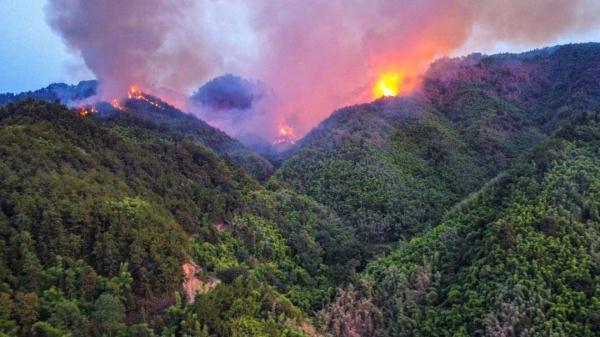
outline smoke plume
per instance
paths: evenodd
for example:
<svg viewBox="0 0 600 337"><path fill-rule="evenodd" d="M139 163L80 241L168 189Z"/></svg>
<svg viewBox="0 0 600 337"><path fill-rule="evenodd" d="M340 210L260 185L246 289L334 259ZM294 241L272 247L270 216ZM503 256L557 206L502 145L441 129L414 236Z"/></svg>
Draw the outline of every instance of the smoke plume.
<svg viewBox="0 0 600 337"><path fill-rule="evenodd" d="M149 91L157 91L161 88L187 96L208 79L224 73L233 73L265 84L272 94L251 108L249 114L256 114L256 119L230 125L220 125L218 120L212 122L232 133L260 133L267 139L275 139L282 125L291 126L300 137L337 107L373 99L372 87L383 72L401 73L401 92L407 92L418 87L420 75L435 58L449 55L466 44L484 48L499 42L535 47L550 43L567 34L575 34L597 29L600 6L595 0L379 0L259 0L255 1L229 0L131 0L127 1L49 0L46 11L48 23L62 36L66 44L80 55L102 84L102 96L122 96L129 85L136 84ZM203 116L207 111L187 105L189 109Z"/></svg>
<svg viewBox="0 0 600 337"><path fill-rule="evenodd" d="M85 63L101 83L103 98L120 97L127 92L128 87L134 84L159 87L163 84L175 90L184 90L197 82L189 82L194 76L206 76L206 70L216 66L204 55L208 55L200 40L191 41L193 45L183 45L178 37L173 38L171 34L188 30L183 24L184 12L193 5L191 0L174 0L164 1L134 0L120 1L50 0L46 8L46 17L50 26L62 36L67 45L75 51L80 53ZM179 76L181 72L194 75Z"/></svg>

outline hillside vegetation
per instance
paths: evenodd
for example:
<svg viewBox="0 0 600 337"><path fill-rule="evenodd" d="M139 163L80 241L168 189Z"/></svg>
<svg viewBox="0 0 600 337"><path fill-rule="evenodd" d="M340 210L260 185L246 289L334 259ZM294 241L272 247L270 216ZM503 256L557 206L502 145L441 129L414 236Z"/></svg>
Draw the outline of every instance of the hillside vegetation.
<svg viewBox="0 0 600 337"><path fill-rule="evenodd" d="M342 109L336 112L303 139L299 148L275 175L274 180L284 183L335 210L349 230L353 230L364 243L387 243L409 238L437 224L446 210L512 164L521 153L540 141L576 113L597 106L600 101L600 44L584 44L563 46L521 54L506 54L489 56L475 55L457 59L444 59L434 63L424 78L421 92L406 97L382 99L376 102Z"/></svg>
<svg viewBox="0 0 600 337"><path fill-rule="evenodd" d="M252 335L276 336L301 333L301 326L309 313L320 308L334 293L335 285L349 281L361 252L352 237L341 230L339 220L315 202L283 189L268 191L240 169L227 163L196 141L170 128L137 117L136 113L125 111L110 118L84 117L60 105L30 100L8 105L0 110L0 317L0 332L9 335L89 336L94 335L145 335L150 327L167 335L194 335L197 331L228 337L242 325ZM221 281L213 292L197 301L200 305L182 307L175 294L182 291L183 264L192 261L200 267L199 279ZM197 312L211 306L218 317L201 315Z"/></svg>
<svg viewBox="0 0 600 337"><path fill-rule="evenodd" d="M125 103L130 113L138 116L138 117L171 129L183 135L189 136L206 147L212 150L218 155L232 164L241 168L260 181L266 180L274 171L273 165L269 161L245 146L239 141L229 136L224 132L213 127L191 114L185 113L178 109L167 104L156 98L149 96L145 96L152 101L156 102L157 106L143 100L130 99Z"/></svg>
<svg viewBox="0 0 600 337"><path fill-rule="evenodd" d="M336 111L294 147L276 157L279 169L225 134L151 96L133 97L116 109L109 104L97 104L97 113L83 114L55 102L58 94L76 97L87 85L50 87L39 92L0 96L0 336L166 336L369 337L416 336L598 336L600 325L600 43L552 47L521 54L477 55L436 61L425 75L419 91L405 97L389 98Z"/></svg>
<svg viewBox="0 0 600 337"><path fill-rule="evenodd" d="M191 114L187 114L155 97L143 94L144 99L128 99L125 103L130 113L136 114L140 118L146 119L158 124L175 129L181 133L192 136L195 140L212 150L221 157L242 168L259 180L264 180L273 173L273 166L269 161L254 152L232 137L200 120ZM62 83L54 83L43 89L16 94L10 93L0 94L0 106L26 99L32 99L41 100L52 103L61 103L69 106L73 104L80 105L83 100L87 99L91 103L91 98L97 94L99 82L92 79L92 81L82 81L76 85L69 85ZM103 115L113 115L119 111L106 102L100 102L96 105Z"/></svg>
<svg viewBox="0 0 600 337"><path fill-rule="evenodd" d="M324 317L326 325L338 336L352 336L353 332L365 336L595 336L600 327L600 256L598 251L600 229L600 113L582 114L575 122L560 129L555 136L536 147L532 153L507 173L447 212L438 226L421 236L415 238L393 253L370 264L356 288L342 294Z"/></svg>

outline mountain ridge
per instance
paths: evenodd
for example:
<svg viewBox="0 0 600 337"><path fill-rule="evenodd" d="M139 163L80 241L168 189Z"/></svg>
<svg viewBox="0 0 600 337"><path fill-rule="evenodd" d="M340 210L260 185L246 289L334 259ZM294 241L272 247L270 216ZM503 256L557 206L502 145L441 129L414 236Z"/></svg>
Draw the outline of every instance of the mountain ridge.
<svg viewBox="0 0 600 337"><path fill-rule="evenodd" d="M447 213L438 226L385 257L371 262L363 276L364 281L376 288L362 292L381 314L384 323L373 329L381 336L442 335L569 335L592 336L598 327L598 259L596 245L600 227L597 198L600 173L597 163L600 157L598 151L600 113L596 110L580 114L530 151L524 160L490 183L483 191L471 196L451 212Z"/></svg>
<svg viewBox="0 0 600 337"><path fill-rule="evenodd" d="M124 112L120 121L80 114L61 105L29 99L0 108L0 245L0 304L0 331L9 335L50 334L93 335L161 331L166 335L181 334L230 336L238 324L247 324L257 333L266 333L278 325L299 336L310 322L306 313L323 307L338 282L346 283L352 276L362 252L352 236L341 230L339 220L324 207L289 190L263 188L259 182L193 139L172 129L161 127ZM198 277L222 281L215 289L182 302L183 265L192 261L200 267ZM254 310L239 312L235 303L243 299ZM205 317L195 326L187 326L185 321ZM212 316L202 316L209 307Z"/></svg>
<svg viewBox="0 0 600 337"><path fill-rule="evenodd" d="M215 128L191 114L186 113L153 96L142 94L150 99L156 106L145 100L127 99L126 103L130 113L134 113L153 122L177 129L180 132L188 134L214 151L219 155L225 157L233 163L241 167L260 180L264 180L272 174L273 166L268 160L248 148L239 141L229 136L222 131ZM69 105L74 103L88 105L85 100L95 96L98 90L99 82L91 79L91 81L82 81L76 85L69 85L62 83L54 83L43 89L15 94L0 94L0 106L30 98ZM106 102L97 102L102 117L113 118L118 110Z"/></svg>
<svg viewBox="0 0 600 337"><path fill-rule="evenodd" d="M438 60L424 76L422 90L406 97L386 98L336 111L300 141L296 150L272 178L314 198L339 213L346 224L367 242L390 242L402 237L409 237L435 224L445 209L477 189L507 166L525 150L545 138L547 134L568 120L573 113L600 105L600 43L554 47L524 54L483 56L476 54L462 58ZM423 209L434 210L424 214Z"/></svg>
<svg viewBox="0 0 600 337"><path fill-rule="evenodd" d="M437 61L424 76L422 89L409 96L382 99L337 110L299 142L275 173L261 169L261 159L237 154L233 138L143 92L121 102L119 110L107 103L96 105L98 112L87 113L55 103L56 92L70 87L44 89L38 99L28 98L0 106L0 336L265 336L274 337L509 336L594 335L600 326L600 262L597 251L600 228L600 44L558 46L522 54L480 55Z"/></svg>

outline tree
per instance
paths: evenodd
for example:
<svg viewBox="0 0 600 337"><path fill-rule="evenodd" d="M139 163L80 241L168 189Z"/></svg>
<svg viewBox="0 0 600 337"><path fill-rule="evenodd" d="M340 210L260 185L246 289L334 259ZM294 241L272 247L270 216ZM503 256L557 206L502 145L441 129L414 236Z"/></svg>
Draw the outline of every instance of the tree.
<svg viewBox="0 0 600 337"><path fill-rule="evenodd" d="M17 304L15 308L15 313L23 334L29 335L31 330L32 325L38 320L39 315L38 310L39 306L39 302L38 297L36 293L26 293L18 292L16 296Z"/></svg>
<svg viewBox="0 0 600 337"><path fill-rule="evenodd" d="M352 286L347 290L341 289L334 302L330 304L328 308L320 313L320 319L324 328L330 333L337 337L375 337L380 336L382 325L382 314L378 308L373 304L371 297L362 297Z"/></svg>
<svg viewBox="0 0 600 337"><path fill-rule="evenodd" d="M92 314L94 325L100 333L110 336L114 336L125 329L123 322L125 318L125 308L118 298L108 293L103 293L96 301L94 305L94 310Z"/></svg>

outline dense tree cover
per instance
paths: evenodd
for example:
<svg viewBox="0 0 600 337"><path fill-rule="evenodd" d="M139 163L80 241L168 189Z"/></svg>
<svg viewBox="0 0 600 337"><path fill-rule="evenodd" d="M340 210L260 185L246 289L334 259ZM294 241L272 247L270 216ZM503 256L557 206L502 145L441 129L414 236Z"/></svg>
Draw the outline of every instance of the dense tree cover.
<svg viewBox="0 0 600 337"><path fill-rule="evenodd" d="M416 237L388 256L371 263L365 271L363 283L368 287L353 299L354 303L372 303L376 304L361 317L371 317L367 325L380 328L375 335L383 336L594 336L600 331L600 262L598 252L600 229L600 113L584 113L575 122L560 129L554 137L544 142L515 167L446 213L441 224L421 236ZM327 321L334 326L338 319L335 315ZM333 304L329 316L339 310ZM375 319L383 315L383 324ZM348 332L338 336L352 336Z"/></svg>
<svg viewBox="0 0 600 337"><path fill-rule="evenodd" d="M273 172L273 165L266 159L252 151L237 140L229 136L222 131L212 127L203 121L190 114L185 113L178 109L163 102L157 98L146 95L149 100L156 102L158 106L151 104L145 100L127 100L126 105L129 112L137 115L142 118L148 119L155 123L175 129L179 133L191 136L197 141L209 148L223 158L229 161L235 165L244 169L250 174L259 180L264 180L270 176Z"/></svg>
<svg viewBox="0 0 600 337"><path fill-rule="evenodd" d="M144 94L145 100L135 99L126 100L124 104L132 114L136 114L140 118L149 119L156 123L173 128L181 133L190 135L197 141L216 152L218 155L244 169L259 180L264 180L273 173L273 166L269 161L249 149L240 142L221 131L212 127L191 114L187 114L155 97ZM92 79L92 81L82 81L76 85L69 85L62 83L54 83L43 89L16 94L10 93L0 94L0 106L30 98L69 105L97 94L99 82ZM118 111L107 103L101 103L97 106L103 115L113 115Z"/></svg>
<svg viewBox="0 0 600 337"><path fill-rule="evenodd" d="M600 103L600 46L593 44L551 48L517 55L473 56L436 62L425 76L422 91L410 97L383 100L339 110L307 136L271 180L263 181L272 173L270 164L221 132L153 97L127 100L119 111L109 106L98 106L100 113L83 116L58 104L28 100L0 107L0 336L318 336L315 322L325 335L340 336L593 336L600 328L598 239L600 228L600 117L594 108ZM202 289L194 298L185 298L183 281ZM74 87L61 87L38 93L48 102L58 89L73 93ZM2 96L0 105L18 98ZM189 276L182 266L194 266ZM368 259L387 252L368 264Z"/></svg>
<svg viewBox="0 0 600 337"><path fill-rule="evenodd" d="M335 210L349 229L355 230L364 243L386 243L409 237L437 224L445 210L481 186L511 164L518 155L538 142L570 118L573 113L598 106L600 100L600 44L584 44L564 46L515 55L507 54L489 56L477 55L455 59L445 59L435 63L424 77L422 91L407 97L391 98L339 110L303 139L299 148L275 175L274 179L284 183Z"/></svg>
<svg viewBox="0 0 600 337"><path fill-rule="evenodd" d="M288 184L336 210L346 225L357 231L358 236L368 243L384 243L410 237L436 224L445 210L470 192L477 190L482 184L508 165L516 153L537 140L536 133L530 133L528 128L522 128L522 137L506 137L477 126L461 128L441 115L430 112L430 104L421 97L397 101L383 101L368 105L353 107L340 111L309 137L298 152L281 167L274 179ZM502 104L490 98L474 102L478 111L490 110L490 114L500 113Z"/></svg>
<svg viewBox="0 0 600 337"><path fill-rule="evenodd" d="M238 277L229 284L219 286L209 293L199 295L194 303L185 307L179 299L175 305L168 309L162 335L167 336L233 336L237 337L248 336L268 337L273 336L298 337L309 335L313 330L305 320L305 316L286 299L269 287L253 278L244 278Z"/></svg>
<svg viewBox="0 0 600 337"><path fill-rule="evenodd" d="M335 293L336 285L352 280L354 270L362 261L363 252L351 235L341 229L340 221L326 209L309 199L274 185L268 190L238 168L221 159L195 139L166 124L155 123L135 112L125 111L107 118L92 116L84 117L57 104L27 100L5 106L0 113L0 334L25 336L150 335L154 333L177 334L178 329L198 328L211 334L227 336L239 326L240 335L293 336L303 333L302 326L310 326L306 314L323 307ZM223 282L202 300L221 307L217 321L204 310L175 302L183 280L182 264L194 260L200 267L199 278L218 278ZM238 297L246 299L237 312L233 308ZM195 318L177 315L178 310Z"/></svg>

